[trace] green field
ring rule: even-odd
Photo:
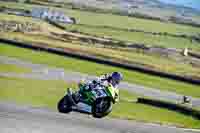
[[[32,61],[33,63],[46,64],[50,66],[60,67],[66,69],[64,70],[76,71],[89,74],[95,75],[99,75],[115,71],[119,71],[123,73],[125,76],[124,75],[124,80],[129,82],[132,83],[140,84],[146,86],[155,88],[163,90],[166,90],[178,93],[195,97],[200,97],[200,93],[199,87],[198,85],[194,85],[167,79],[154,76],[152,76],[137,72],[133,71],[129,71],[125,69],[114,67],[109,66],[101,64],[97,64],[92,62],[85,61],[67,57],[60,56],[43,52],[39,52],[33,51],[27,49],[19,48],[13,46],[3,45],[1,43],[0,54],[0,55],[4,55],[8,56],[15,57],[25,60]]]
[[[193,27],[189,26],[180,25],[171,23],[162,23],[158,21],[142,19],[135,18],[131,17],[114,15],[110,14],[96,13],[85,11],[74,10],[68,9],[57,8],[58,10],[62,10],[63,11],[70,16],[72,16],[76,18],[78,23],[81,24],[94,25],[109,26],[113,27],[126,28],[126,29],[130,28],[134,29],[138,29],[146,31],[166,32],[176,34],[188,34],[192,35],[196,34],[200,32],[200,28]],[[0,2],[0,6],[4,6],[8,7],[13,8],[25,9],[30,10],[34,7],[42,7],[44,6],[35,5],[25,4],[10,2]]]
[[[62,81],[55,81],[51,80],[49,81],[25,79],[13,78],[0,77],[0,100],[5,101],[15,101],[15,103],[22,104],[30,105],[34,107],[44,107],[56,110],[57,103],[59,99],[63,96],[65,92],[67,87],[75,87],[74,83],[69,83]],[[131,102],[122,101],[114,106],[112,113],[108,116],[111,117],[125,119],[140,121],[146,122],[168,124],[175,125],[180,127],[195,128],[199,128],[200,121],[188,116],[182,114],[167,110],[136,103],[135,102],[129,103]],[[121,98],[128,98],[136,101],[137,95],[121,90],[120,95]]]
[[[97,27],[91,27],[80,25],[62,25],[65,26],[67,30],[72,31],[77,31],[94,35],[101,37],[106,37],[122,41],[128,41],[134,43],[144,44],[150,46],[159,46],[168,48],[175,48],[184,49],[185,47],[189,48],[200,51],[200,43],[195,41],[190,42],[192,41],[191,40],[186,38],[182,38],[167,36],[161,35],[163,36],[158,35],[148,34],[146,34],[142,32],[131,32],[120,30],[116,30],[107,28]]]

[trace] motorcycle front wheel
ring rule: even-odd
[[[108,97],[102,97],[104,98],[100,98],[96,99],[92,106],[92,115],[97,118],[101,118],[107,116],[112,110],[112,102],[110,98]]]
[[[58,111],[62,113],[68,113],[72,111],[72,106],[69,100],[69,98],[67,95],[65,96],[58,102],[57,107]]]

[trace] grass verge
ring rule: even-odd
[[[26,73],[31,72],[31,69],[23,67],[15,66],[17,65],[7,64],[1,64],[0,62],[0,72],[7,72],[22,73]]]
[[[133,120],[137,120],[141,121],[157,123],[171,125],[175,125],[181,127],[194,128],[198,128],[200,127],[199,120],[194,119],[193,117],[187,116],[184,115],[176,112],[165,109],[160,108],[151,106],[149,105],[145,105],[133,102],[132,103],[124,101],[122,102],[120,102],[119,105],[114,106],[113,111],[110,116],[116,118],[126,119]]]
[[[11,57],[16,57],[25,60],[32,61],[33,63],[46,64],[50,66],[60,67],[66,69],[64,70],[76,71],[93,75],[100,75],[105,73],[109,73],[115,71],[119,71],[123,73],[124,75],[124,80],[130,82],[130,83],[134,83],[142,85],[149,87],[156,88],[162,90],[166,90],[174,92],[181,94],[200,98],[200,93],[199,86],[173,80],[171,80],[154,76],[151,76],[146,74],[128,70],[116,67],[109,66],[101,64],[97,64],[92,62],[80,60],[72,58],[60,56],[54,54],[46,53],[47,52],[34,51],[27,49],[6,45],[1,44],[0,51],[0,55],[10,56]]]
[[[56,106],[59,99],[63,96],[65,91],[67,87],[76,87],[75,83],[68,83],[64,81],[60,81],[50,80],[51,81],[43,80],[36,80],[28,79],[14,78],[0,77],[0,99],[3,101],[14,101],[19,104],[26,104],[31,105],[35,107],[46,107],[51,109],[56,110]],[[122,101],[119,103],[114,105],[113,112],[108,116],[111,117],[125,119],[157,123],[176,125],[177,126],[191,128],[199,128],[200,121],[195,119],[191,117],[186,116],[179,113],[150,106],[136,103],[135,102],[129,103],[131,102]],[[120,93],[120,97],[129,99],[136,100],[137,95],[128,92],[121,89]]]

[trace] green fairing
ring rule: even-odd
[[[90,91],[86,91],[85,86],[86,88],[86,85],[82,83],[82,84],[79,85],[80,93],[81,93],[83,97],[85,102],[90,105],[92,104],[95,99],[95,95]]]
[[[86,85],[85,84],[81,84],[79,85],[80,91],[83,97],[85,102],[90,105],[92,105],[92,104],[96,98],[96,96],[93,92],[92,94],[92,91],[86,91],[85,89]],[[115,93],[115,88],[113,86],[109,85],[110,86],[106,86],[105,89],[106,93],[108,97],[112,97],[113,100],[115,96],[116,91]]]
[[[113,98],[114,100],[115,94],[115,88],[113,86],[109,85],[109,86],[105,88],[106,92],[108,96]]]

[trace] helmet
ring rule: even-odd
[[[113,87],[114,86],[118,85],[123,78],[123,75],[119,72],[113,72],[111,75],[111,79]]]

